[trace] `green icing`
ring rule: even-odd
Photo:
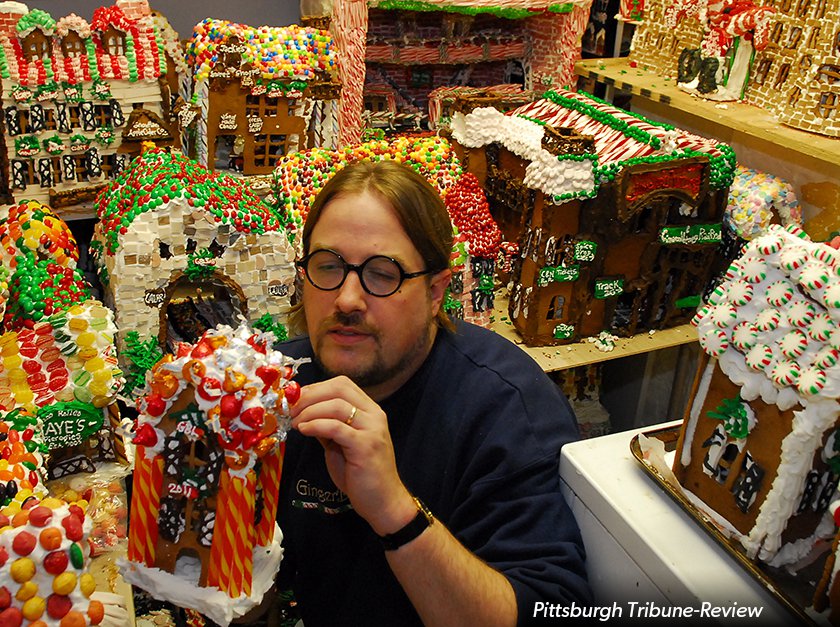
[[[183,156],[164,149],[152,149],[135,158],[124,172],[110,182],[99,196],[97,208],[101,231],[104,235],[106,254],[113,254],[119,246],[119,237],[139,215],[158,208],[177,198],[185,198],[190,205],[208,212],[219,222],[230,225],[240,232],[261,234],[267,231],[282,230],[283,225],[276,211],[258,197],[242,182],[232,177],[214,172]]]
[[[56,22],[47,12],[40,9],[34,9],[22,16],[18,21],[16,25],[16,29],[19,33],[28,31],[39,25],[44,31],[51,31],[54,29]]]
[[[535,15],[534,10],[516,8],[461,6],[443,6],[419,0],[380,0],[382,1],[369,3],[376,8],[387,10],[401,10],[423,12],[446,12],[470,15],[488,14],[507,19],[524,19]],[[570,13],[574,8],[574,3],[559,3],[548,6],[546,10],[552,13]]]

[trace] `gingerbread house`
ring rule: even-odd
[[[3,80],[2,101],[5,131],[0,160],[0,195],[9,204],[16,198],[38,199],[66,215],[87,215],[96,192],[123,169],[132,154],[138,154],[141,140],[152,140],[163,145],[172,144],[177,136],[168,118],[169,91],[160,80],[165,75],[168,53],[146,0],[117,0],[113,6],[97,8],[90,23],[74,14],[55,20],[47,12],[16,2],[0,2],[0,74]]]
[[[221,626],[256,605],[272,584],[282,556],[280,531],[275,521],[289,407],[298,398],[300,388],[292,379],[298,363],[271,349],[273,335],[253,332],[244,324],[235,330],[223,325],[204,334],[196,344],[181,344],[177,356],[168,355],[151,370],[145,396],[138,401],[139,417],[133,441],[137,448],[130,522],[128,561],[123,572],[128,581],[178,605],[197,609]]]
[[[193,89],[190,103],[195,109],[184,109],[185,115],[195,116],[195,140],[189,153],[207,168],[241,172],[245,175],[271,174],[278,158],[287,153],[319,146],[334,147],[337,141],[337,116],[339,85],[334,78],[337,63],[332,36],[326,31],[294,25],[283,27],[254,27],[208,18],[196,25],[186,51],[186,58],[192,69]]]
[[[586,26],[591,0],[557,3],[550,0],[507,0],[502,4],[492,0],[427,0],[404,2],[397,0],[336,0],[327,3],[305,2],[301,4],[302,21],[330,25],[341,61],[339,72],[342,86],[341,105],[339,113],[340,145],[357,144],[363,140],[365,92],[369,87],[392,90],[398,112],[412,120],[425,115],[429,92],[437,85],[469,85],[478,87],[513,82],[544,89],[548,85],[569,86],[575,82],[574,63],[580,56],[580,36]]]
[[[840,433],[840,381],[838,320],[840,316],[840,264],[836,249],[813,242],[797,227],[771,226],[767,233],[751,241],[729,269],[725,279],[694,319],[706,358],[701,362],[681,432],[673,470],[680,484],[693,495],[702,508],[741,545],[748,556],[778,566],[797,562],[816,546],[819,525],[831,501],[835,500],[840,471],[838,452]]]
[[[181,155],[162,149],[152,149],[135,159],[126,170],[103,191],[96,204],[98,219],[92,244],[108,304],[114,308],[119,331],[117,341],[121,351],[126,348],[126,335],[133,330],[143,342],[153,338],[167,350],[173,350],[179,341],[196,341],[205,330],[221,323],[235,323],[239,316],[255,321],[267,314],[282,323],[294,290],[294,250],[277,215],[237,179],[212,172]]]
[[[444,309],[453,318],[464,319],[481,326],[489,327],[494,306],[495,282],[495,266],[501,243],[501,233],[489,210],[489,205],[483,190],[472,173],[466,172],[445,192],[444,201],[455,231],[455,251],[451,263],[452,277],[444,303]]]
[[[452,137],[461,147],[465,169],[476,174],[486,191],[492,212],[506,240],[519,241],[520,259],[514,270],[510,301],[510,318],[527,343],[541,345],[569,342],[606,331],[622,336],[687,322],[715,268],[724,208],[736,161],[731,148],[666,125],[646,121],[585,95],[568,92],[547,92],[542,99],[503,114],[494,108],[479,108],[466,115],[456,112],[451,123]]]
[[[722,99],[742,99],[771,111],[782,122],[794,127],[835,137],[840,135],[840,87],[835,79],[840,63],[836,23],[831,19],[840,9],[839,1],[805,2],[740,3],[727,1],[707,2],[691,0],[675,3],[658,0],[646,0],[644,8],[644,19],[635,31],[630,59],[664,76],[676,78],[689,89],[707,97]]]

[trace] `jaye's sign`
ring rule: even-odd
[[[77,401],[60,402],[40,408],[37,415],[43,422],[43,437],[49,449],[69,447],[78,445],[102,428],[104,421],[103,411],[91,405]]]
[[[623,279],[618,278],[616,279],[596,279],[595,284],[595,297],[598,299],[604,299],[616,296],[623,292],[624,284]]]

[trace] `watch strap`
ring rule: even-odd
[[[416,497],[412,497],[418,509],[416,516],[403,527],[396,532],[378,537],[385,551],[390,551],[395,550],[414,540],[430,526],[434,523],[434,517],[430,510]]]

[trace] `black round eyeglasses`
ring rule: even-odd
[[[404,281],[436,272],[432,270],[407,273],[395,259],[381,255],[372,256],[359,264],[351,264],[345,261],[341,255],[330,249],[319,249],[309,253],[294,264],[303,271],[308,281],[316,288],[326,291],[338,290],[343,284],[349,272],[355,272],[359,277],[361,285],[365,292],[376,297],[387,297],[398,291]]]

